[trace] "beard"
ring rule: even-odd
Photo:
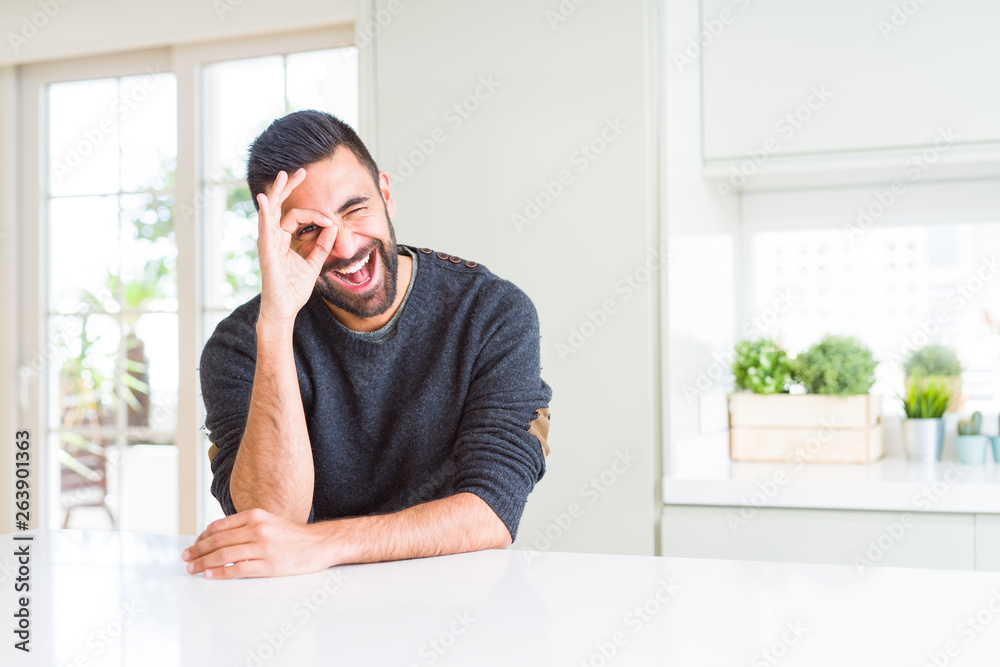
[[[367,256],[373,248],[377,251],[380,259],[378,263],[382,274],[382,279],[375,288],[363,293],[356,293],[345,291],[326,275],[328,267],[324,267],[313,290],[330,304],[345,311],[358,318],[368,318],[380,315],[386,312],[394,302],[397,294],[398,253],[394,228],[385,211],[390,233],[390,247],[386,247],[380,239],[374,239],[373,244],[355,259]],[[377,276],[373,276],[373,283]]]

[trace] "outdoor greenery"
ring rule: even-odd
[[[105,456],[104,439],[90,440],[72,431],[84,425],[113,425],[120,397],[125,403],[127,426],[149,427],[150,388],[148,382],[148,365],[143,342],[137,335],[138,311],[158,306],[156,302],[176,298],[174,219],[173,196],[142,192],[122,195],[121,236],[131,244],[121,273],[108,270],[100,290],[79,289],[79,335],[60,338],[62,364],[60,370],[60,425],[62,445],[58,453],[60,464],[91,483],[100,483],[104,473],[87,466],[83,461]],[[103,338],[109,335],[108,321],[116,322],[121,336],[118,343],[125,346],[125,357],[122,364]],[[174,187],[175,164],[164,160],[163,171],[167,176],[161,186],[170,192]],[[117,312],[118,320],[111,319]]]
[[[772,339],[763,338],[756,340],[740,340],[735,347],[735,356],[731,366],[737,387],[742,390],[749,390],[758,394],[787,393],[789,383],[793,381],[787,353]]]
[[[260,288],[260,268],[255,235],[247,234],[235,239],[238,247],[225,250],[225,279],[235,296],[258,292]],[[252,223],[252,227],[256,229],[257,215],[248,185],[243,184],[226,192],[226,209],[231,216],[243,218]],[[236,178],[228,168],[225,177]]]

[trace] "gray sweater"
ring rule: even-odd
[[[396,320],[396,335],[380,341],[358,336],[338,323],[315,291],[296,318],[293,337],[294,358],[315,467],[315,483],[310,521],[386,513],[462,492],[471,492],[486,502],[505,524],[514,540],[528,494],[544,473],[551,387],[540,377],[539,319],[531,300],[511,282],[498,277],[481,264],[425,249],[408,248],[419,257],[419,268]],[[220,322],[201,353],[200,376],[211,447],[212,491],[227,515],[235,513],[228,484],[246,422],[253,383],[256,354],[255,326],[261,304],[257,295]]]

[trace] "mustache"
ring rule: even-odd
[[[324,264],[323,271],[339,270],[350,266],[366,257],[374,250],[376,250],[382,245],[380,241],[375,240],[373,244],[364,250],[359,252],[352,258],[345,260],[338,259]]]

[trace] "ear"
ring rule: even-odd
[[[379,188],[386,205],[390,220],[395,217],[396,212],[394,200],[390,188],[388,172],[382,171],[379,174]]]

